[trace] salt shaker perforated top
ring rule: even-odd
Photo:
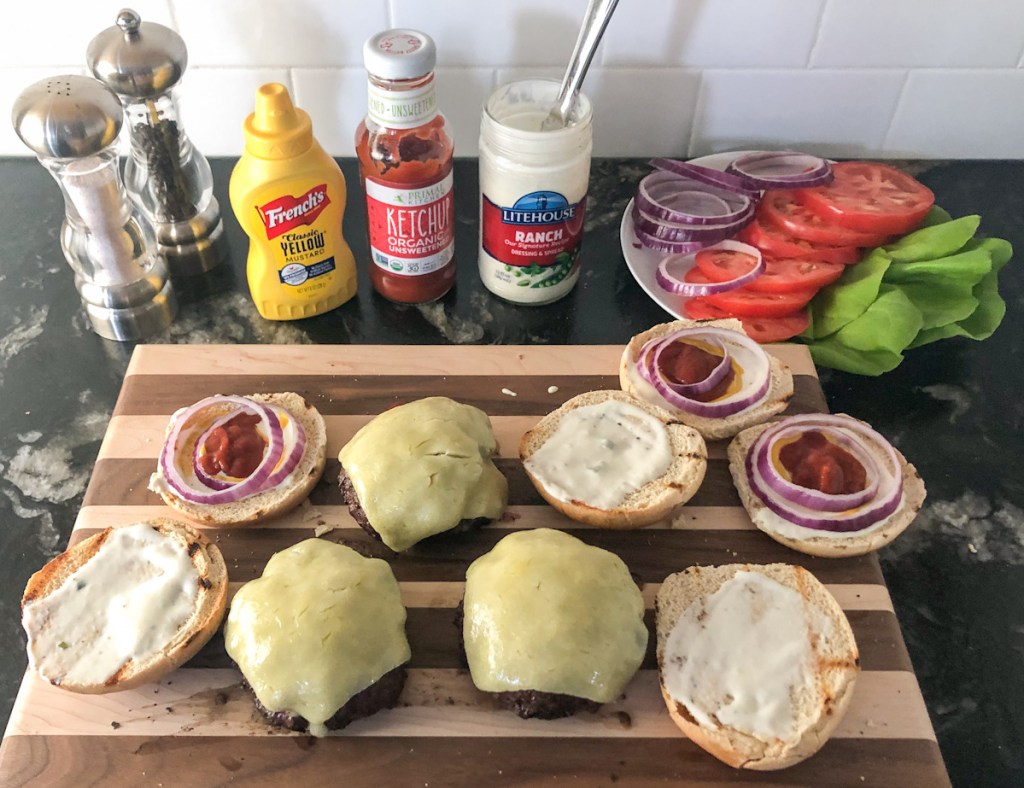
[[[184,41],[176,32],[160,24],[142,21],[138,13],[126,8],[119,13],[115,25],[99,33],[88,46],[87,59],[92,73],[120,97],[129,123],[131,154],[125,165],[125,181],[129,194],[154,224],[161,249],[175,275],[200,274],[218,265],[225,255],[220,207],[213,195],[212,175],[207,160],[192,144],[183,129],[173,91],[186,69],[188,57]]]

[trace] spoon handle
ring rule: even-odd
[[[556,110],[564,125],[568,117],[600,41],[619,0],[590,0],[572,56],[561,86]]]

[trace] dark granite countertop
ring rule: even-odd
[[[822,381],[832,409],[868,420],[916,464],[928,487],[929,498],[915,526],[881,554],[884,571],[950,774],[956,786],[1024,785],[1024,446],[1024,264],[1015,259],[1004,271],[1000,287],[1009,309],[1001,329],[983,344],[955,338],[912,351],[898,370],[876,379],[823,370]],[[0,637],[8,644],[0,660],[0,713],[6,721],[25,667],[18,601],[28,575],[61,550],[68,538],[133,347],[104,340],[89,332],[57,238],[64,211],[58,186],[34,159],[0,159]],[[216,192],[225,214],[231,252],[230,264],[204,282],[178,289],[182,310],[169,331],[149,341],[160,343],[517,343],[586,344],[619,343],[667,317],[632,280],[621,258],[617,231],[624,206],[645,167],[641,161],[599,160],[594,163],[582,279],[568,298],[547,307],[514,307],[486,293],[476,273],[477,180],[475,160],[456,163],[456,243],[460,265],[457,287],[440,302],[426,306],[394,306],[372,292],[363,267],[358,297],[330,314],[296,323],[271,323],[258,318],[243,276],[247,242],[230,213],[226,193],[232,161],[213,161]],[[1005,238],[1024,251],[1024,162],[905,162],[954,216],[980,213],[982,233]],[[358,258],[366,259],[365,229],[353,160],[342,162],[351,190],[344,231]]]

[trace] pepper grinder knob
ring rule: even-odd
[[[130,41],[137,36],[141,22],[141,17],[132,9],[125,8],[120,11],[116,19],[116,25],[123,31],[126,40]]]

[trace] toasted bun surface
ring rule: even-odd
[[[896,454],[901,466],[903,477],[903,499],[898,509],[884,521],[880,527],[870,529],[866,534],[856,532],[822,536],[812,529],[790,524],[785,533],[780,533],[777,526],[778,516],[769,510],[750,487],[745,468],[745,459],[757,438],[770,425],[764,424],[745,430],[735,437],[728,447],[729,468],[742,503],[753,523],[776,541],[798,551],[820,557],[849,557],[862,555],[880,548],[894,540],[912,523],[926,498],[925,486],[914,466],[896,449]],[[878,455],[879,461],[884,463],[884,456]]]
[[[817,752],[837,727],[848,707],[859,670],[858,650],[846,616],[834,598],[812,574],[800,567],[783,564],[760,565],[735,564],[716,567],[692,567],[668,577],[659,590],[656,600],[657,656],[662,693],[673,721],[693,742],[732,767],[759,770],[772,770],[794,765]],[[800,693],[790,690],[798,738],[788,743],[776,738],[767,741],[723,724],[716,729],[700,723],[682,703],[673,698],[666,688],[666,670],[678,669],[665,661],[666,642],[682,616],[693,605],[706,605],[708,598],[741,571],[757,572],[798,593],[803,600],[804,609],[831,622],[830,634],[810,637],[809,643],[814,657],[812,664],[814,693]]]
[[[769,354],[771,385],[766,398],[758,405],[725,418],[709,418],[695,415],[673,407],[648,383],[634,372],[637,360],[642,349],[649,341],[660,338],[680,329],[703,326],[730,329],[746,336],[739,319],[702,321],[680,320],[658,325],[632,338],[625,348],[621,357],[619,374],[621,389],[637,398],[667,410],[683,423],[695,428],[708,440],[727,438],[750,426],[761,423],[784,411],[793,395],[793,376],[788,366]]]
[[[206,643],[218,629],[225,614],[228,584],[227,569],[219,549],[194,527],[185,523],[165,518],[151,518],[140,522],[172,540],[176,548],[189,557],[198,576],[197,589],[191,613],[167,641],[151,652],[126,662],[103,682],[79,683],[59,674],[45,676],[54,684],[70,691],[89,694],[100,694],[128,689],[154,681],[191,659]],[[77,544],[52,560],[29,578],[22,600],[23,614],[27,623],[31,605],[42,603],[65,584],[80,569],[93,560],[117,529],[109,528]],[[29,659],[34,664],[33,649],[36,642],[29,631]],[[75,649],[78,644],[61,642],[61,648]],[[81,659],[91,659],[87,644]],[[141,573],[146,574],[145,566],[140,565]],[[128,626],[120,622],[112,622],[119,626]]]
[[[151,478],[150,489],[158,493],[165,503],[189,519],[202,524],[221,526],[239,525],[282,515],[299,505],[308,496],[321,477],[325,468],[327,437],[324,420],[315,407],[297,393],[279,393],[246,395],[249,400],[274,404],[286,410],[301,423],[306,435],[306,444],[302,458],[291,476],[291,483],[273,488],[231,503],[213,504],[194,503],[183,499],[163,482],[159,469]]]
[[[545,417],[520,440],[519,454],[524,463],[554,434],[563,418],[574,409],[611,400],[617,400],[634,406],[660,421],[665,426],[671,446],[671,464],[663,474],[627,495],[621,504],[610,509],[597,508],[577,500],[566,501],[559,498],[525,465],[527,474],[538,491],[551,505],[571,518],[594,526],[613,529],[628,529],[646,526],[669,516],[674,507],[687,501],[695,494],[703,480],[707,464],[707,452],[704,440],[696,430],[681,423],[667,411],[637,399],[622,391],[593,391],[574,397]]]

